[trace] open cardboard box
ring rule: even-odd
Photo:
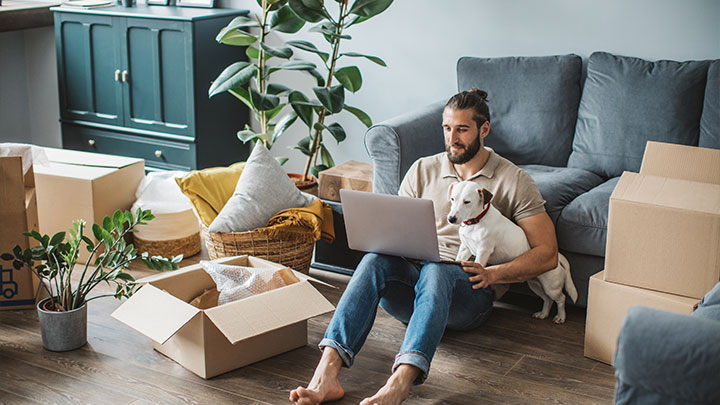
[[[624,172],[610,198],[605,266],[605,280],[700,299],[720,280],[720,150],[654,142],[648,142],[639,173]]]
[[[609,282],[603,279],[603,275],[608,269],[591,276],[588,297],[584,352],[585,356],[608,364],[612,364],[616,350],[618,337],[624,318],[632,306],[639,305],[684,314],[692,313],[700,300]]]
[[[37,203],[40,233],[52,235],[70,229],[74,220],[83,219],[87,222],[85,235],[93,239],[91,228],[94,223],[102,224],[103,216],[111,216],[118,209],[129,210],[136,199],[135,193],[140,182],[144,176],[144,160],[119,156],[51,148],[43,148],[48,158],[49,163],[35,166],[35,178],[37,189]],[[81,249],[79,263],[85,263],[90,255],[85,249]]]
[[[146,283],[142,288],[110,315],[152,339],[154,348],[201,377],[207,379],[217,375],[308,344],[307,343],[307,319],[335,309],[307,280],[319,281],[295,271],[293,283],[284,287],[205,310],[199,309],[187,303],[207,290],[216,287],[212,279],[198,263],[176,271],[159,274],[138,281]],[[218,263],[262,268],[287,269],[282,265],[250,256],[236,256],[212,260]]]

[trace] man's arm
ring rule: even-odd
[[[523,230],[531,247],[529,251],[509,262],[484,268],[481,264],[470,262],[462,262],[463,270],[472,274],[469,279],[473,284],[474,289],[484,288],[493,284],[501,284],[517,282],[524,282],[556,267],[558,259],[558,250],[557,241],[553,224],[547,213],[541,213],[518,220],[518,224]]]

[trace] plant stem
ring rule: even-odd
[[[259,56],[258,64],[259,62],[258,77],[258,90],[260,94],[265,94],[266,90],[266,79],[265,75],[266,67],[265,52],[261,45],[264,44],[266,36],[266,29],[267,19],[269,12],[269,8],[267,4],[267,0],[262,0],[263,16],[261,26]],[[265,110],[261,110],[259,113],[260,119],[261,134],[268,134],[268,122]],[[262,140],[265,146],[269,148],[267,140]]]
[[[331,86],[334,75],[336,64],[338,57],[341,38],[339,37],[342,33],[343,25],[345,17],[344,12],[344,2],[340,4],[340,17],[339,21],[335,26],[337,36],[333,38],[334,40],[332,46],[333,50],[330,68],[329,69],[325,87],[329,89]],[[314,158],[316,160],[319,147],[322,137],[322,128],[319,129],[315,129],[315,134],[313,138],[310,150],[311,154],[308,156],[303,174],[303,179],[308,180],[308,174]],[[323,125],[327,114],[327,109],[323,108],[318,117],[318,123]]]

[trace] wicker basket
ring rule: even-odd
[[[282,264],[302,273],[308,274],[315,243],[311,238],[286,240],[269,237],[267,232],[256,230],[243,232],[213,233],[208,232],[207,226],[203,226],[202,230],[210,260],[228,256],[249,255]]]
[[[145,240],[135,235],[133,239],[136,248],[138,252],[148,252],[151,256],[158,255],[166,257],[176,256],[182,254],[186,258],[190,257],[200,252],[202,246],[201,242],[200,231],[195,234],[182,238],[160,241]]]

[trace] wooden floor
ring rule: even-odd
[[[121,303],[111,297],[89,302],[88,345],[78,350],[61,354],[43,350],[35,311],[0,311],[0,404],[135,404],[163,403],[174,404],[286,404],[289,390],[309,381],[320,354],[316,347],[330,319],[331,313],[309,320],[309,342],[307,346],[207,380],[202,379],[152,349],[149,339],[108,316]],[[554,325],[551,321],[531,319],[531,314],[542,306],[539,298],[511,295],[497,303],[487,324],[472,332],[447,332],[438,348],[426,383],[412,389],[408,404],[606,404],[612,402],[614,383],[612,367],[583,357],[584,310],[571,307],[565,325]],[[353,368],[344,370],[340,377],[347,394],[338,404],[357,404],[361,399],[374,393],[385,382],[404,333],[404,325],[380,310],[375,325]],[[348,278],[312,269],[311,274],[339,286],[338,290],[317,286],[331,301],[336,304]],[[136,270],[136,275],[147,274]]]

